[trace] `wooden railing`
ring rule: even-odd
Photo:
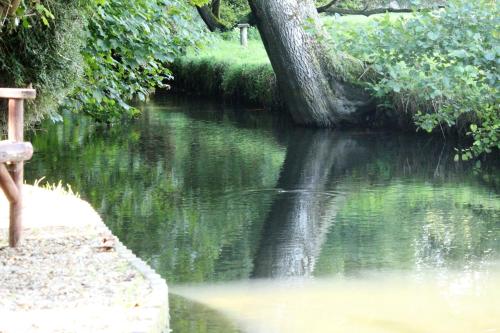
[[[8,99],[8,140],[0,141],[0,185],[10,203],[9,230],[9,246],[14,247],[19,245],[22,235],[22,211],[23,205],[22,194],[22,190],[24,175],[24,161],[28,160],[32,157],[33,151],[32,145],[28,142],[24,142],[24,99],[34,99],[37,92],[33,89],[24,89],[0,88],[0,98]]]

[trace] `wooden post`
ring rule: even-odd
[[[240,29],[240,45],[244,47],[247,47],[248,45],[248,29],[250,26],[250,25],[245,23],[243,24],[238,24],[238,28]]]
[[[9,238],[9,245],[12,247],[16,247],[21,240],[22,228],[22,208],[23,202],[22,197],[22,193],[24,166],[24,161],[11,163],[10,172],[12,179],[16,185],[18,190],[17,200],[13,202],[10,202],[10,215]],[[23,142],[24,138],[24,99],[9,99],[8,108],[9,117],[8,126],[8,138],[10,141]]]

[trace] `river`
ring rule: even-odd
[[[47,123],[29,137],[36,150],[33,160],[26,164],[26,179],[31,183],[43,176],[46,182],[68,184],[99,211],[107,225],[132,250],[166,278],[171,290],[171,326],[174,333],[242,332],[255,333],[308,332],[375,333],[382,332],[421,333],[500,332],[500,171],[498,163],[485,164],[477,173],[473,164],[460,164],[453,162],[455,144],[436,137],[384,132],[313,130],[292,127],[284,120],[274,119],[261,110],[239,110],[199,101],[180,101],[159,97],[142,107],[143,112],[139,119],[110,127],[98,125],[82,116],[66,115],[60,124]]]

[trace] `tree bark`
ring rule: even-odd
[[[249,0],[250,7],[256,19],[257,25],[275,73],[282,98],[296,123],[321,127],[331,127],[343,122],[359,123],[365,113],[373,108],[366,92],[362,89],[344,81],[335,71],[332,59],[325,46],[318,40],[318,36],[324,35],[317,11],[312,0]],[[312,32],[306,32],[304,27],[309,27]]]

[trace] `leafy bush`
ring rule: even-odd
[[[166,64],[171,62],[189,46],[196,46],[202,36],[201,28],[193,21],[192,8],[183,0],[140,0],[136,1],[118,0],[94,0],[98,3],[93,13],[89,18],[86,46],[82,52],[85,61],[84,72],[84,81],[74,93],[67,106],[73,110],[82,110],[98,120],[108,122],[120,118],[123,114],[134,115],[138,110],[129,104],[131,100],[144,101],[156,87],[165,87],[165,81],[171,79],[171,73]]]
[[[379,79],[369,83],[376,96],[385,101],[389,100],[393,107],[403,112],[411,112],[417,125],[428,132],[438,129],[444,132],[452,127],[468,134],[473,138],[472,146],[459,152],[456,157],[466,160],[485,152],[500,148],[499,76],[498,67],[500,61],[499,26],[500,13],[496,1],[480,0],[472,2],[462,0],[451,0],[445,10],[421,12],[395,18],[389,14],[353,30],[344,29],[338,24],[332,31],[336,47],[371,64]]]
[[[222,22],[228,26],[233,26],[242,20],[240,19],[248,14],[250,10],[247,0],[221,0],[221,18]]]

